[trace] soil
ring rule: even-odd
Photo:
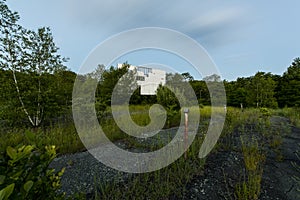
[[[300,185],[295,181],[293,177],[300,177],[300,170],[295,168],[292,163],[296,163],[300,167],[300,161],[295,152],[300,152],[300,129],[292,126],[286,118],[278,117],[272,117],[271,122],[271,127],[281,134],[281,144],[275,148],[270,147],[267,145],[260,146],[267,157],[263,166],[263,171],[261,193],[258,199],[264,199],[293,200],[300,199]],[[234,193],[237,183],[242,182],[245,178],[245,172],[243,156],[241,149],[240,131],[237,129],[230,136],[222,138],[219,142],[224,147],[208,155],[203,174],[194,178],[188,185],[184,194],[184,199],[207,199],[211,200],[226,199],[235,199]],[[87,152],[83,152],[70,155],[65,155],[55,159],[50,166],[58,170],[66,166],[66,171],[62,178],[62,190],[68,195],[80,192],[83,193],[93,193],[95,177],[107,181],[116,180],[123,181],[132,175],[125,173],[121,173],[106,166],[96,160],[92,155]],[[267,144],[269,140],[261,136],[254,131],[250,133],[245,132],[248,138],[255,137],[259,140],[261,144]],[[116,145],[126,148],[126,144],[120,141]],[[247,128],[251,129],[251,126]]]

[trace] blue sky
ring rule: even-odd
[[[44,26],[50,26],[57,45],[62,55],[71,59],[67,64],[68,68],[76,72],[90,52],[101,42],[115,34],[129,29],[143,27],[160,27],[174,29],[187,35],[195,40],[204,47],[219,69],[223,79],[234,80],[238,77],[245,77],[253,75],[258,71],[271,72],[275,74],[282,74],[296,57],[300,57],[300,28],[299,23],[300,15],[299,11],[300,1],[296,0],[278,1],[265,1],[215,0],[205,1],[198,0],[176,1],[167,0],[163,1],[153,0],[149,1],[139,0],[109,0],[105,1],[97,0],[7,0],[10,9],[19,13],[21,17],[20,24],[27,28],[34,29]],[[181,59],[156,51],[142,51],[120,57],[116,62],[127,61],[134,65],[138,65],[152,62],[172,66],[179,72],[189,71],[194,75],[189,64]]]

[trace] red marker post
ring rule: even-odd
[[[187,108],[184,109],[185,121],[185,131],[184,135],[185,155],[185,159],[187,159],[187,148],[188,140],[187,142],[188,138],[188,117],[189,109]]]

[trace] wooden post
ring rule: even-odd
[[[185,128],[184,139],[184,143],[185,147],[184,145],[185,151],[185,159],[187,159],[187,148],[188,144],[187,146],[188,140],[188,115],[189,109],[187,108],[184,109],[185,119]]]

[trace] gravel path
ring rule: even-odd
[[[243,157],[240,151],[237,150],[221,151],[211,154],[207,157],[206,166],[203,175],[194,178],[187,186],[187,191],[184,195],[186,199],[234,199],[232,195],[234,190],[235,183],[241,180],[241,176],[243,168]],[[273,151],[267,149],[267,159],[264,168],[261,193],[260,199],[278,199],[295,200],[300,196],[295,181],[293,181],[292,176],[296,176],[300,177],[300,173],[290,164],[295,161],[299,166],[300,163],[295,154],[298,149],[299,152],[300,134],[300,129],[290,126],[291,133],[283,136],[283,142],[280,148],[283,156],[282,161],[278,162]],[[64,155],[55,159],[50,166],[58,170],[66,166],[66,170],[62,178],[62,190],[68,195],[76,193],[92,193],[95,185],[95,178],[101,182],[120,181],[126,181],[132,174],[119,172],[104,165],[93,157],[88,151],[69,155]],[[146,140],[140,139],[140,141],[149,144],[160,143],[167,143],[176,133],[179,128],[174,128],[163,131],[155,137]],[[232,134],[230,140],[232,145],[240,145],[239,135]],[[272,124],[280,126],[285,119],[281,118],[273,118]],[[116,145],[124,149],[128,149],[128,145],[120,140]],[[130,149],[128,150],[138,152],[145,151],[145,149]]]
[[[65,166],[66,169],[61,181],[62,182],[62,186],[61,190],[65,192],[68,195],[73,194],[78,192],[87,193],[92,193],[94,186],[94,178],[96,175],[98,179],[108,180],[107,181],[114,179],[117,176],[118,172],[112,169],[107,167],[101,163],[96,160],[88,151],[69,155],[65,155],[57,158],[51,163],[50,167],[59,170]]]
[[[293,162],[300,166],[300,161],[296,155],[296,151],[300,152],[300,129],[290,125],[290,133],[286,134],[282,126],[285,127],[283,123],[287,124],[287,120],[284,118],[276,117],[271,120],[273,127],[278,129],[283,136],[282,140],[282,144],[279,148],[283,157],[282,160],[278,161],[276,153],[274,153],[274,149],[265,149],[266,155],[266,161],[263,168],[263,173],[261,186],[261,194],[259,199],[268,200],[294,200],[299,199],[300,195],[300,185],[296,183],[293,179],[294,176],[300,177],[300,171],[296,169],[292,164]],[[235,150],[219,151],[208,156],[203,175],[194,178],[187,187],[188,189],[185,195],[185,199],[206,199],[211,200],[234,199],[234,192],[236,183],[243,181],[244,177],[243,175],[244,165],[243,155],[240,150],[240,141],[238,132],[237,131],[230,136],[231,145],[236,145]],[[264,140],[259,142],[264,143]]]
[[[54,159],[50,166],[52,168],[59,170],[65,167],[66,169],[61,181],[62,185],[61,191],[66,192],[67,196],[72,194],[79,193],[89,193],[93,192],[94,187],[95,183],[95,178],[102,182],[119,181],[123,181],[127,179],[132,175],[129,173],[124,173],[108,167],[100,162],[96,159],[87,151],[83,152],[64,155]],[[142,143],[146,145],[151,145],[160,143],[165,145],[176,133],[179,127],[173,128],[162,131],[155,136],[148,139],[137,139],[137,141]],[[120,141],[113,143],[123,149],[125,149],[134,152],[144,152],[148,150],[143,149],[136,149],[128,148],[127,144],[123,141]]]

